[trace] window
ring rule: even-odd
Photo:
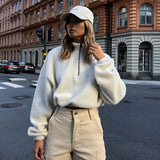
[[[17,27],[17,19],[15,19],[15,27]],[[6,27],[4,28],[7,28],[7,24],[5,25]]]
[[[128,22],[128,17],[127,8],[126,7],[122,7],[119,11],[118,16],[118,27],[126,27]]]
[[[36,42],[39,42],[40,39],[37,35],[36,38]],[[37,34],[35,31],[35,36]]]
[[[146,3],[144,4],[140,7],[140,24],[153,24],[153,8],[151,4]]]
[[[19,8],[21,11],[21,0],[20,0],[19,4]]]
[[[32,63],[32,51],[30,51],[30,63]]]
[[[63,1],[60,1],[59,4],[59,14],[62,14],[63,10]]]
[[[94,15],[94,22],[93,26],[94,28],[94,32],[98,32],[99,28],[98,29],[99,19],[97,15]]]
[[[28,16],[26,16],[25,19],[25,24],[27,27],[28,23]]]
[[[39,22],[40,16],[40,12],[38,10],[37,12],[37,22]]]
[[[26,8],[30,7],[29,6],[29,4],[28,0],[26,0]]]
[[[21,24],[21,17],[19,17],[19,27]],[[9,27],[9,26],[8,25],[8,27]]]
[[[33,6],[34,4],[34,0],[32,0],[31,3]]]
[[[46,8],[44,8],[43,11],[43,20],[47,19],[46,18]]]
[[[31,15],[31,24],[33,24],[33,12]]]
[[[29,43],[28,42],[28,36],[29,35],[25,34],[25,44]]]
[[[121,42],[118,46],[118,71],[121,72],[126,72],[127,64],[127,47],[125,43],[123,42]]]
[[[12,13],[16,12],[15,11],[14,8],[14,4],[12,7]]]
[[[50,17],[53,17],[54,15],[54,5],[51,5],[50,10]]]
[[[40,0],[37,0],[37,2],[40,2]]]
[[[79,5],[84,6],[85,4],[85,0],[79,0]]]
[[[30,36],[30,43],[33,43],[33,33],[31,31]]]
[[[62,37],[62,25],[59,25],[58,28],[58,39],[61,39]]]
[[[148,42],[142,42],[139,47],[139,72],[150,72],[151,70],[152,54],[152,45]]]
[[[16,60],[16,51],[14,51],[14,60]]]
[[[16,13],[18,10],[18,4],[16,2]]]
[[[72,7],[73,3],[73,1],[72,0],[68,0],[68,10],[70,11]]]

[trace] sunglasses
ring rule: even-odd
[[[68,23],[66,24],[75,24],[83,22],[85,20],[82,20],[78,18],[74,18],[70,19],[72,18],[67,18],[66,22]]]

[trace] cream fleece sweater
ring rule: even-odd
[[[30,119],[33,126],[28,128],[28,135],[33,136],[37,140],[44,139],[47,135],[48,131],[47,130],[48,121],[53,112],[55,106],[59,106],[64,107],[68,105],[73,106],[84,108],[96,108],[104,104],[116,104],[121,101],[124,96],[126,92],[126,88],[117,71],[114,65],[114,61],[107,55],[102,59],[98,61],[94,59],[91,64],[86,64],[83,59],[82,53],[85,47],[82,44],[81,53],[80,52],[80,44],[74,43],[75,48],[71,55],[70,59],[64,60],[59,60],[61,49],[61,47],[58,47],[50,51],[42,68],[37,85],[34,96],[31,110]]]

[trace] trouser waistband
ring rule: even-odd
[[[73,115],[77,117],[79,117],[88,116],[88,114],[91,120],[92,116],[96,115],[97,113],[98,115],[98,109],[97,108],[93,108],[87,109],[88,108],[84,109],[86,108],[80,109],[81,108],[75,109],[70,109],[65,107],[61,107],[57,106],[54,112],[54,115],[58,114],[67,115],[68,114],[69,115]]]

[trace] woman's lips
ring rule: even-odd
[[[76,31],[73,29],[68,30],[71,32],[72,32]]]

